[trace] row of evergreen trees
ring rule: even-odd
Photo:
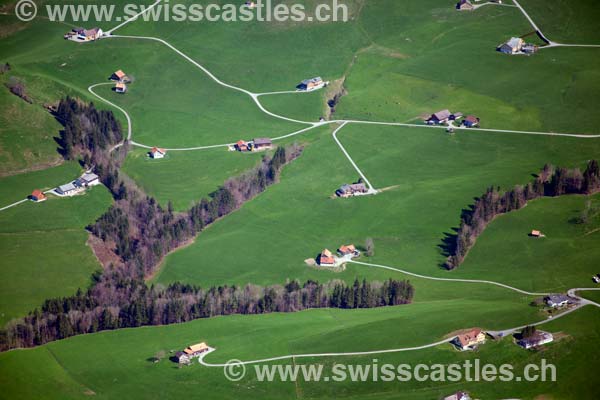
[[[503,192],[497,187],[491,187],[467,210],[463,210],[460,226],[455,237],[446,248],[449,254],[445,264],[446,269],[455,269],[461,264],[478,237],[496,216],[520,209],[526,205],[528,201],[547,196],[553,197],[568,194],[592,194],[600,191],[600,169],[597,160],[591,160],[583,173],[578,169],[555,168],[551,165],[546,165],[536,179],[525,186],[516,186],[511,190]]]
[[[86,292],[78,291],[74,296],[46,300],[41,308],[34,311],[25,318],[9,323],[4,331],[0,331],[0,350],[22,347],[30,347],[76,335],[120,328],[177,323],[220,315],[245,314],[259,314],[277,312],[293,312],[313,308],[341,308],[346,309],[391,306],[410,303],[414,294],[414,287],[407,281],[388,280],[382,283],[355,280],[351,286],[342,281],[333,281],[323,284],[316,281],[308,281],[302,284],[294,280],[286,284],[263,287],[253,285],[212,287],[207,290],[195,286],[176,283],[164,288],[153,286],[148,288],[142,280],[132,279],[119,272],[112,273],[99,278],[100,282]]]

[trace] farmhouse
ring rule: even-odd
[[[364,183],[358,183],[354,184],[345,184],[335,191],[338,197],[346,198],[360,195],[368,193],[368,189]]]
[[[474,116],[470,115],[465,118],[464,118],[463,122],[462,122],[465,127],[475,127],[479,125],[480,119]]]
[[[485,333],[480,329],[476,328],[459,335],[455,338],[454,343],[459,349],[463,350],[468,350],[472,349],[478,345],[485,343]]]
[[[242,140],[238,140],[240,141],[236,142],[235,147],[236,150],[241,152],[245,152],[249,150],[248,144],[244,141]]]
[[[457,4],[456,6],[457,10],[464,11],[471,11],[475,9],[475,8],[472,3],[468,0],[460,0]]]
[[[59,186],[60,187],[56,188],[56,192],[64,196],[71,196],[81,191],[81,189],[76,186],[73,182],[67,184]]]
[[[361,253],[355,248],[356,247],[352,244],[348,245],[344,245],[340,247],[337,251],[339,255],[343,257],[346,256],[358,257]]]
[[[100,183],[98,175],[97,175],[93,173],[85,172],[80,178],[75,181],[75,185],[77,186],[84,187],[89,187],[97,185],[101,184]]]
[[[41,191],[37,189],[33,191],[30,197],[31,200],[35,202],[41,202],[46,200],[47,198],[45,194]]]
[[[542,238],[546,236],[541,232],[542,231],[537,230],[532,230],[529,235],[531,237],[538,238]]]
[[[469,400],[471,399],[469,395],[466,392],[460,391],[444,398],[444,400]]]
[[[210,349],[206,343],[203,342],[201,343],[189,346],[185,349],[176,353],[175,358],[176,361],[181,364],[187,364],[194,358],[198,357],[202,354],[206,352]]]
[[[323,81],[321,77],[314,77],[316,78],[307,79],[302,81],[297,87],[298,90],[303,91],[310,91],[317,90],[322,88],[326,85],[324,81]]]
[[[320,266],[324,266],[329,267],[335,266],[335,258],[334,258],[332,253],[328,249],[324,249],[319,256],[318,263]]]
[[[568,305],[571,301],[571,300],[568,296],[562,295],[549,295],[544,298],[544,302],[550,307],[555,308],[560,308]]]
[[[112,76],[111,75],[111,80],[125,83],[130,81],[128,76],[121,70],[117,70],[119,71],[114,72]]]
[[[540,48],[536,45],[528,43],[526,43],[522,46],[522,50],[524,53],[531,54],[536,53],[539,49]]]
[[[115,86],[115,92],[120,93],[124,93],[127,91],[127,87],[125,83],[121,82],[117,82]]]
[[[425,121],[430,125],[443,124],[449,121],[451,115],[450,111],[446,109],[433,114]]]
[[[77,28],[73,29],[73,32],[76,33],[77,40],[82,41],[94,41],[100,38],[103,34],[103,33],[102,29],[96,27],[91,29]]]
[[[166,150],[161,148],[153,147],[149,153],[150,157],[154,159],[160,159],[165,157],[167,151]]]
[[[527,338],[523,338],[517,342],[518,345],[526,349],[534,348],[552,342],[554,339],[552,334],[547,332],[540,331],[536,331],[533,335]]]
[[[271,139],[267,138],[256,138],[255,140],[254,138],[252,145],[252,149],[253,151],[257,151],[271,149],[273,145]]]
[[[497,48],[497,50],[505,54],[515,54],[520,53],[524,44],[524,43],[523,39],[515,37],[513,37],[508,41]]]
[[[176,352],[175,357],[175,361],[180,364],[189,364],[191,360],[189,356],[184,352],[182,351],[178,351],[180,352]]]

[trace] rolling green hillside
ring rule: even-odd
[[[260,383],[251,375],[236,384],[226,380],[221,369],[197,365],[180,368],[167,358],[189,344],[204,341],[218,350],[206,359],[217,364],[233,358],[248,360],[292,354],[373,351],[435,343],[464,328],[504,329],[545,320],[549,315],[531,304],[537,297],[486,284],[430,280],[354,263],[337,273],[305,265],[323,249],[353,243],[361,249],[368,237],[375,242],[374,256],[359,259],[437,278],[459,278],[497,281],[526,291],[563,292],[574,287],[591,287],[600,254],[597,214],[584,224],[576,222],[588,200],[597,206],[600,196],[572,196],[534,201],[522,210],[497,218],[482,235],[458,271],[442,270],[444,237],[455,232],[462,211],[491,185],[508,188],[531,181],[546,163],[572,168],[600,158],[600,138],[552,136],[553,132],[599,135],[600,48],[546,48],[531,56],[507,56],[494,50],[513,35],[540,44],[525,16],[514,6],[487,5],[472,12],[457,12],[451,0],[347,0],[351,19],[344,23],[288,23],[132,22],[114,33],[145,38],[117,37],[79,45],[61,38],[77,22],[53,23],[42,17],[25,24],[12,15],[12,1],[0,0],[5,7],[0,14],[0,63],[9,62],[14,68],[0,78],[3,83],[13,75],[24,81],[36,104],[29,105],[0,86],[0,176],[0,204],[0,208],[26,197],[34,189],[45,190],[74,179],[83,171],[76,161],[60,163],[54,140],[61,127],[42,107],[70,94],[95,103],[98,108],[113,111],[126,130],[126,116],[87,90],[100,82],[93,92],[124,109],[132,117],[133,143],[121,170],[163,206],[172,201],[175,211],[184,211],[228,180],[258,164],[262,155],[228,152],[225,147],[168,152],[166,159],[150,160],[141,145],[181,149],[217,145],[260,137],[279,137],[307,127],[321,118],[421,124],[422,117],[445,108],[480,117],[482,128],[545,132],[549,135],[461,130],[450,136],[442,129],[349,123],[336,135],[352,159],[380,194],[339,200],[333,196],[335,189],[360,177],[331,135],[340,124],[327,124],[276,143],[302,143],[305,152],[283,170],[281,181],[203,231],[193,243],[168,255],[148,284],[166,286],[177,281],[201,286],[285,284],[289,280],[410,279],[416,290],[413,304],[396,307],[354,310],[318,309],[298,313],[218,317],[167,326],[124,329],[75,337],[35,348],[0,353],[0,397],[14,399],[144,398],[169,399],[192,397],[227,399],[436,399],[464,388],[480,399],[578,400],[596,397],[599,343],[600,312],[592,305],[542,326],[555,334],[556,341],[538,351],[521,350],[509,338],[489,342],[476,352],[458,352],[446,344],[410,352],[331,358],[293,359],[293,363],[391,363],[452,363],[472,359],[521,367],[544,358],[558,365],[558,382],[468,382]],[[95,187],[83,196],[25,203],[0,212],[0,326],[40,306],[46,298],[73,295],[78,288],[85,289],[100,266],[88,245],[85,227],[105,212],[113,201],[105,187]],[[599,44],[597,5],[589,0],[561,1],[520,0],[546,35],[557,42]],[[293,90],[301,80],[317,76],[333,83],[329,88],[312,93],[257,94]],[[114,93],[108,77],[120,68],[133,79],[125,96]],[[149,37],[166,40],[227,84],[251,91],[252,95],[224,86],[169,47]],[[342,93],[333,115],[327,116],[327,101]],[[536,241],[526,236],[531,229],[541,229],[547,237]],[[87,21],[106,30],[117,23]],[[151,358],[162,350],[168,357],[155,364]],[[252,100],[254,95],[268,111],[284,117],[269,115]],[[595,291],[580,294],[598,302]],[[190,5],[193,0],[176,0],[168,3]],[[303,0],[309,9],[321,1]],[[85,0],[84,4],[112,2]]]

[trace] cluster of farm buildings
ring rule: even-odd
[[[496,50],[500,52],[506,54],[512,55],[521,54],[531,54],[535,53],[539,50],[539,46],[531,43],[526,43],[522,38],[518,37],[512,37],[512,38],[498,46],[497,46]],[[474,11],[478,6],[473,4],[471,0],[460,0],[456,5],[456,9],[460,11]],[[502,0],[491,0],[492,3],[502,4]]]
[[[317,257],[315,261],[319,266],[324,267],[334,267],[339,265],[346,261],[356,258],[360,256],[360,251],[352,244],[347,245],[343,245],[337,250],[337,254],[339,257],[335,256],[330,250],[324,249]]]
[[[462,351],[476,350],[481,345],[485,343],[488,335],[494,338],[501,338],[502,334],[485,333],[481,328],[474,328],[463,332],[455,337],[452,343],[456,348]],[[522,335],[516,337],[516,344],[525,349],[533,349],[551,342],[555,339],[551,333],[537,330],[535,330],[532,334],[526,337]],[[553,294],[544,297],[544,302],[546,306],[552,309],[561,309],[575,303],[576,300],[568,296],[560,294]]]
[[[87,188],[98,185],[100,184],[99,177],[94,173],[87,171],[80,177],[73,181],[63,185],[61,185],[52,190],[45,192],[38,189],[35,189],[28,198],[34,202],[42,202],[47,200],[46,193],[50,192],[61,197],[67,197],[76,195],[84,192]]]
[[[517,37],[513,37],[497,47],[497,50],[502,53],[511,55],[524,54],[531,54],[535,53],[539,50],[539,46],[530,43],[526,43],[523,38]]]
[[[230,150],[234,151],[245,152],[252,152],[268,150],[273,148],[273,144],[271,139],[267,138],[256,138],[251,141],[240,140],[230,147]]]
[[[465,116],[460,112],[456,112],[452,113],[447,109],[445,109],[430,115],[425,121],[429,125],[442,125],[447,124],[453,127],[455,122],[465,127],[470,128],[479,126],[480,122],[479,118],[473,115],[469,115]]]
[[[86,42],[93,41],[97,40],[102,37],[103,33],[102,29],[95,27],[91,29],[87,29],[79,27],[77,27],[66,33],[64,36],[65,39],[80,42]]]
[[[125,94],[127,90],[127,86],[131,81],[130,77],[127,75],[121,70],[118,70],[112,74],[110,78],[110,80],[114,81],[115,83],[114,91],[117,93]]]
[[[474,328],[456,336],[452,343],[458,350],[465,351],[477,350],[479,346],[485,344],[487,337],[487,333],[478,328]],[[522,337],[516,340],[517,345],[525,349],[537,348],[553,341],[554,337],[551,333],[537,330],[530,336],[526,337]]]

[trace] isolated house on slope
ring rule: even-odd
[[[245,141],[241,140],[239,140],[235,145],[236,150],[240,151],[241,152],[245,152],[249,150],[248,145]]]
[[[431,125],[439,124],[443,124],[449,121],[451,115],[450,111],[446,109],[447,110],[442,110],[436,113],[432,114],[426,122]]]
[[[41,202],[46,200],[47,198],[45,194],[41,191],[37,189],[33,191],[30,197],[31,200],[35,202]]]
[[[120,93],[124,93],[127,91],[127,87],[125,83],[121,82],[117,82],[115,86],[115,92]]]
[[[340,197],[345,198],[356,196],[368,193],[368,187],[363,183],[358,183],[354,184],[345,184],[336,190],[336,195]]]
[[[112,76],[111,75],[111,80],[126,83],[130,81],[128,76],[121,70],[117,70],[119,71],[114,72]]]
[[[520,38],[514,37],[508,41],[497,48],[497,50],[505,54],[515,54],[520,53],[524,44],[524,40]]]
[[[149,153],[150,157],[154,159],[160,159],[165,157],[167,151],[166,150],[161,148],[153,147]]]
[[[353,244],[349,244],[351,245],[342,245],[337,251],[340,256],[345,256],[352,255],[353,257],[357,257],[360,253]]]
[[[475,127],[479,125],[480,119],[474,116],[470,115],[463,120],[463,125],[466,127]]]
[[[457,4],[456,6],[457,10],[464,11],[471,11],[475,9],[475,8],[472,3],[468,0],[460,0]]]
[[[103,34],[103,33],[102,29],[95,27],[96,28],[88,29],[83,29],[79,28],[77,31],[78,39],[85,41],[94,41],[100,38]]]
[[[534,348],[551,342],[555,339],[551,333],[540,331],[536,331],[533,335],[527,338],[520,339],[517,343],[518,345],[526,349]]]
[[[311,91],[319,89],[324,87],[325,83],[321,77],[314,77],[316,78],[307,79],[302,81],[297,87],[298,90],[303,91]]]
[[[451,395],[444,398],[444,400],[471,400],[470,396],[465,392],[460,391],[456,393]]]
[[[571,302],[571,298],[565,295],[549,295],[544,298],[545,303],[550,307],[555,308],[560,308],[566,306]]]
[[[331,267],[335,265],[335,258],[334,258],[332,253],[328,249],[324,249],[319,256],[318,265],[323,266]]]
[[[469,350],[476,346],[485,342],[485,333],[480,329],[473,329],[469,331],[462,334],[458,335],[454,341],[454,343],[459,349],[463,350]]]

